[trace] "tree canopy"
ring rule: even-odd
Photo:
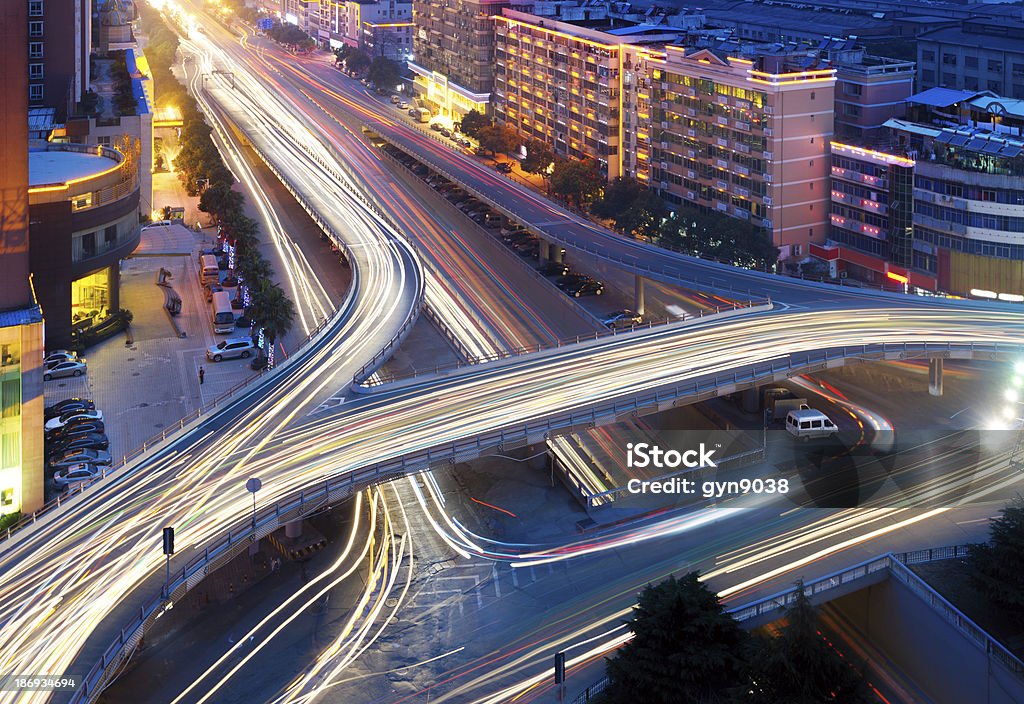
[[[347,53],[345,60],[345,65],[347,70],[351,73],[356,74],[360,74],[369,69],[372,61],[370,56],[363,49],[353,49]]]
[[[677,579],[673,576],[656,585],[648,585],[641,593],[628,627],[636,636],[607,661],[607,673],[610,682],[601,699],[602,704],[635,704],[641,692],[644,704],[699,704],[728,701],[742,685],[747,635],[724,610],[717,596],[700,582],[696,571]]]
[[[531,140],[526,147],[526,157],[522,160],[521,165],[523,170],[528,173],[544,175],[545,179],[548,175],[548,171],[554,162],[555,158],[552,148],[545,142],[538,140]]]
[[[489,125],[479,130],[477,136],[482,147],[495,154],[499,153],[510,154],[516,150],[522,143],[522,138],[515,129],[504,125]]]
[[[401,66],[397,62],[385,57],[375,57],[368,67],[367,78],[375,84],[376,86],[390,90],[395,90],[398,85],[401,81]]]
[[[750,701],[755,704],[864,704],[872,701],[862,672],[847,658],[840,655],[821,633],[817,612],[806,595],[802,582],[797,582],[797,598],[786,614],[786,622],[777,638],[763,637],[754,649],[751,659],[750,674]]]
[[[600,193],[605,181],[597,162],[591,159],[581,160],[556,158],[550,180],[551,187],[554,192],[570,200],[578,206],[590,201]]]
[[[682,250],[695,256],[725,261],[735,265],[750,268],[762,268],[773,265],[777,261],[779,253],[766,236],[758,232],[749,222],[711,211],[703,212],[695,208],[680,207],[661,226],[656,235],[660,243]]]
[[[1019,626],[1024,626],[1024,499],[1019,495],[1001,511],[1000,517],[992,521],[990,527],[990,539],[988,543],[974,546],[971,551],[972,579],[977,588]]]
[[[471,110],[462,117],[460,125],[460,131],[467,136],[474,138],[478,138],[482,129],[491,125],[490,119],[476,110]]]

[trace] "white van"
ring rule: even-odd
[[[226,291],[213,292],[211,300],[212,322],[215,334],[226,334],[234,332],[236,327],[235,318],[232,307],[229,293]]]
[[[200,276],[201,284],[215,284],[219,283],[219,268],[217,260],[215,256],[211,254],[203,254],[200,259]]]
[[[790,410],[787,415],[785,424],[787,431],[795,437],[805,439],[829,437],[839,430],[832,421],[822,412],[809,408],[795,410]]]

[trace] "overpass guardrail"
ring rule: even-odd
[[[208,574],[229,561],[238,552],[292,520],[353,495],[355,491],[402,476],[421,472],[433,466],[471,460],[492,452],[542,441],[552,434],[568,432],[577,427],[593,427],[630,413],[640,413],[685,399],[697,400],[717,396],[720,388],[770,381],[778,372],[793,373],[838,359],[905,359],[929,354],[938,355],[960,352],[995,354],[1020,354],[1023,346],[997,343],[887,343],[811,351],[752,365],[747,369],[725,374],[710,374],[698,379],[633,395],[626,399],[615,399],[507,427],[491,430],[400,455],[339,476],[327,477],[310,489],[285,497],[258,511],[254,520],[240,515],[236,527],[203,548],[203,552],[174,573],[170,582],[165,584],[161,594],[151,597],[127,626],[123,628],[85,679],[74,701],[89,702],[102,687],[108,672],[114,671],[126,659],[168,600],[178,601]],[[924,553],[909,553],[918,559],[924,561]],[[765,599],[760,611],[771,608]],[[882,564],[871,569],[886,569]]]

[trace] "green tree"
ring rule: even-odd
[[[594,201],[589,210],[600,218],[614,218],[619,214],[631,207],[645,189],[639,182],[632,178],[624,177],[617,177],[604,187],[602,196]]]
[[[510,154],[522,145],[522,137],[515,129],[504,125],[491,125],[481,129],[477,136],[482,147],[495,154],[499,153]]]
[[[723,261],[739,266],[751,268],[763,268],[772,266],[777,260],[779,253],[766,236],[758,232],[749,222],[714,212],[703,212],[695,208],[682,207],[676,210],[674,216],[665,220],[655,236],[661,244],[680,249],[695,256]]]
[[[633,618],[628,624],[635,637],[618,651],[615,657],[605,662],[610,683],[603,696],[602,704],[633,704],[641,700],[646,704],[700,704],[728,701],[742,684],[747,636],[724,610],[717,596],[699,581],[697,573],[693,572],[677,579],[673,576],[659,584],[646,586],[633,610]]]
[[[363,49],[353,49],[347,56],[345,60],[345,64],[348,71],[354,74],[360,74],[368,70],[371,64],[371,58]]]
[[[478,138],[481,130],[491,125],[490,119],[476,110],[471,110],[464,115],[460,123],[460,131],[467,136],[474,138]]]
[[[623,233],[635,237],[652,238],[657,236],[664,220],[668,214],[668,210],[663,200],[654,192],[644,188],[634,201],[625,209],[615,214],[615,229]]]
[[[863,675],[848,658],[841,656],[822,636],[816,611],[805,593],[802,581],[797,583],[797,600],[786,612],[786,622],[777,638],[765,637],[756,644],[750,659],[750,701],[754,704],[777,704],[782,701],[791,704],[867,704],[872,701]]]
[[[590,159],[582,160],[556,158],[550,181],[552,190],[557,194],[566,198],[580,207],[583,203],[591,200],[600,193],[605,180],[596,161]]]
[[[335,64],[338,65],[343,64],[345,60],[352,48],[344,44],[334,49],[335,60]]]
[[[241,253],[256,249],[259,243],[259,223],[255,220],[239,213],[222,223],[226,237]]]
[[[201,194],[198,206],[199,210],[213,215],[220,221],[227,221],[242,213],[244,198],[243,194],[222,183],[217,183],[205,189]]]
[[[265,279],[257,282],[251,290],[252,302],[247,311],[248,316],[254,321],[257,327],[262,327],[271,347],[278,338],[284,336],[292,326],[295,315],[295,305],[278,285]]]
[[[401,67],[397,62],[385,57],[377,57],[372,60],[367,73],[367,78],[377,86],[386,88],[394,91],[401,81]]]
[[[972,580],[978,589],[1010,619],[1020,626],[1024,626],[1024,498],[1018,495],[1001,512],[1001,516],[991,522],[989,543],[974,545],[971,550]]]
[[[272,276],[273,272],[271,264],[260,252],[257,248],[253,247],[243,251],[236,259],[236,269],[241,272],[246,282],[253,284],[260,281],[267,280]]]
[[[545,142],[538,140],[531,140],[526,147],[526,156],[521,162],[521,166],[524,171],[528,173],[541,175],[546,179],[549,175],[549,170],[555,159],[554,153],[550,145]]]

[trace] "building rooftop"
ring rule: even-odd
[[[43,320],[40,307],[37,305],[5,311],[0,311],[0,328],[14,327],[24,325],[39,323]]]
[[[914,95],[907,99],[908,103],[937,107],[947,108],[958,103],[977,97],[981,94],[979,91],[972,91],[952,89],[941,87],[935,87]]]
[[[72,181],[95,176],[118,166],[119,162],[109,157],[98,154],[94,151],[83,152],[55,149],[29,148],[29,187],[35,187],[54,184],[62,184]]]
[[[1020,53],[1024,53],[1024,24],[1011,20],[1007,20],[1005,26],[992,24],[978,23],[971,23],[965,26],[940,28],[920,35],[918,40],[934,41],[946,44],[996,50],[1002,50]]]

